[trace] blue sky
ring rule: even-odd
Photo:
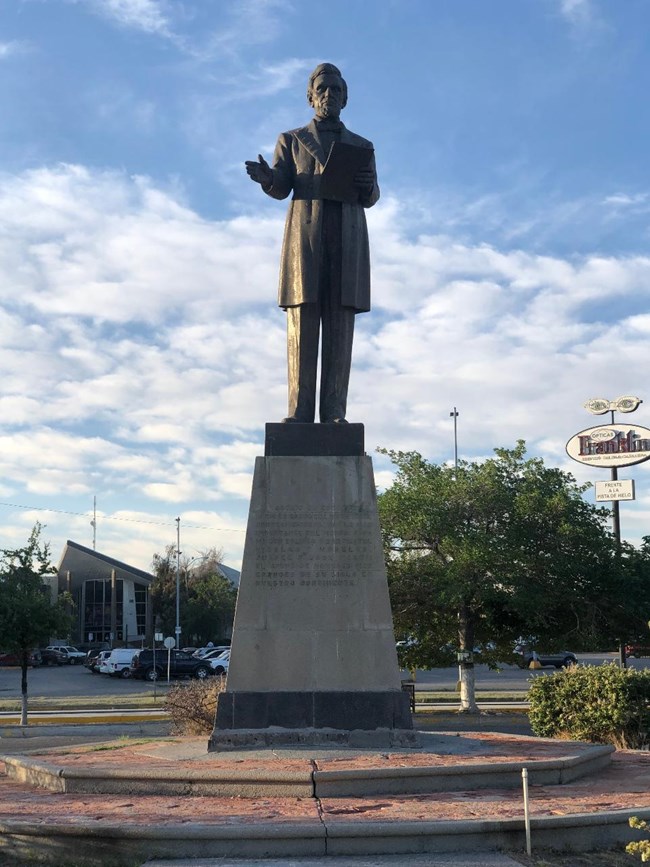
[[[215,545],[235,567],[241,557],[254,456],[262,453],[264,422],[282,419],[286,409],[284,315],[276,306],[277,271],[286,203],[269,200],[245,175],[243,163],[261,153],[270,159],[278,133],[309,121],[305,82],[314,65],[326,59],[340,65],[350,89],[343,121],[375,144],[382,199],[368,214],[373,260],[373,312],[358,317],[348,417],[366,424],[366,446],[418,450],[436,462],[453,458],[452,407],[459,408],[459,455],[473,460],[524,437],[531,452],[591,482],[608,476],[570,461],[563,448],[570,436],[594,422],[582,407],[588,398],[636,394],[647,402],[628,420],[650,427],[650,395],[647,391],[650,332],[648,36],[650,8],[645,0],[331,0],[327,5],[271,0],[3,0],[0,12],[0,344],[0,495],[4,545],[21,544],[35,520],[44,522],[56,559],[65,538],[92,545],[92,503],[97,496],[97,549],[147,569],[153,554],[176,541],[175,517],[181,516],[181,547],[190,558]],[[650,529],[648,463],[619,473],[637,481],[637,502],[622,506],[622,534],[635,542]],[[378,482],[390,483],[390,463],[375,458]]]

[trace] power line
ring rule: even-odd
[[[8,507],[33,511],[47,512],[89,518],[91,516],[86,512],[83,513],[42,507],[0,502],[0,507]],[[126,522],[162,526],[173,526],[175,520],[172,522],[155,521],[114,516],[103,515],[100,520],[105,520]],[[203,525],[197,525],[184,523],[185,527],[193,529],[215,530],[222,532],[245,532],[244,528],[231,528],[215,527]]]

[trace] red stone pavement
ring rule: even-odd
[[[79,818],[107,823],[156,824],[210,823],[215,824],[317,821],[322,814],[330,821],[406,821],[521,817],[523,811],[521,790],[489,789],[421,795],[315,799],[309,798],[240,797],[58,794],[11,782],[4,773],[0,774],[0,819],[72,824]],[[554,742],[481,733],[484,750],[481,754],[459,755],[426,754],[409,754],[388,752],[322,759],[313,764],[309,758],[284,759],[279,751],[269,751],[269,758],[242,758],[242,754],[205,753],[200,762],[214,769],[225,767],[298,770],[317,767],[328,769],[422,765],[512,761],[521,762],[567,754],[575,755],[584,745],[558,741]],[[614,753],[611,767],[576,782],[560,786],[530,786],[531,816],[572,814],[650,807],[650,752],[622,751]],[[183,747],[206,743],[206,739],[177,739],[136,744],[113,742],[110,749],[98,749],[96,744],[28,754],[54,765],[138,768],[197,768],[197,761],[162,757],[172,744]]]

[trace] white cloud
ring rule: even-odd
[[[140,98],[130,87],[112,82],[94,88],[85,94],[85,102],[87,106],[89,120],[94,116],[97,127],[101,128],[103,136],[127,128],[144,135],[150,135],[156,131],[158,123],[158,106],[155,100]]]
[[[618,193],[605,197],[604,204],[620,207],[643,205],[647,203],[650,198],[650,194],[646,192],[632,195],[624,193]]]
[[[560,0],[560,12],[567,20],[573,24],[586,24],[592,21],[595,13],[592,0]]]
[[[241,217],[217,222],[202,219],[183,202],[182,191],[159,188],[149,179],[73,166],[60,166],[0,178],[0,369],[4,388],[0,401],[0,476],[6,501],[52,505],[76,494],[86,505],[95,493],[106,511],[156,515],[166,525],[141,535],[104,529],[105,549],[146,569],[151,555],[173,533],[164,521],[175,513],[212,513],[218,503],[233,559],[239,558],[243,539],[231,528],[243,527],[255,456],[262,453],[263,423],[285,416],[285,316],[276,306],[277,267],[282,233],[282,217]],[[435,461],[453,457],[452,406],[459,407],[459,454],[472,458],[525,437],[532,451],[564,466],[564,441],[590,423],[581,406],[595,391],[609,398],[625,392],[644,396],[649,329],[650,257],[586,255],[568,258],[459,242],[452,237],[425,234],[397,199],[388,198],[369,213],[374,255],[374,312],[358,317],[348,417],[366,424],[366,450],[372,454],[376,445],[421,451]],[[87,532],[86,516],[52,524],[52,533]],[[24,533],[24,516],[8,522],[8,535]],[[391,468],[380,458],[378,481],[388,483]],[[197,529],[193,541],[202,549],[206,532]],[[630,519],[630,532],[639,533],[640,521]]]
[[[602,13],[597,0],[559,0],[559,15],[569,24],[572,36],[580,42],[592,46],[594,42],[594,37],[600,36],[610,25]],[[555,4],[558,0],[553,0]],[[609,18],[613,17],[609,13]]]
[[[155,188],[147,178],[130,178],[119,172],[92,173],[79,166],[62,166],[54,170],[35,170],[20,178],[0,177],[0,224],[6,231],[0,249],[0,272],[4,277],[0,297],[13,297],[19,289],[25,302],[45,314],[83,316],[101,321],[158,323],[174,308],[196,309],[197,320],[213,319],[244,302],[261,303],[275,281],[269,254],[279,248],[278,220],[242,218],[226,223],[208,223],[180,203],[171,193]],[[239,255],[243,244],[249,249],[246,258]],[[20,250],[13,241],[19,237]]]
[[[68,0],[68,2],[80,2],[86,5],[93,11],[113,21],[119,25],[149,33],[165,36],[170,36],[169,22],[167,11],[168,3],[163,0]]]
[[[289,0],[241,0],[229,7],[230,21],[228,25],[211,34],[207,44],[207,48],[197,54],[209,59],[225,55],[232,59],[239,57],[244,49],[274,41],[278,37],[283,25],[283,19],[293,11],[295,5]]]
[[[650,193],[646,192],[640,192],[631,194],[622,192],[606,196],[603,201],[603,205],[605,210],[606,218],[610,220],[628,220],[641,215],[645,221],[647,215],[650,210]]]
[[[0,42],[0,61],[16,55],[26,53],[30,51],[31,47],[28,42],[19,40],[14,40],[7,42]]]

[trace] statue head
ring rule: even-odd
[[[318,117],[338,117],[341,111],[347,103],[347,85],[341,74],[340,70],[332,63],[321,63],[314,69],[309,79],[307,93],[308,102],[313,108]]]

